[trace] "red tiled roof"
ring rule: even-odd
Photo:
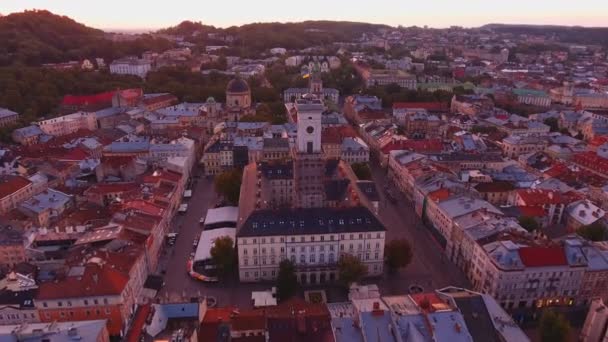
[[[162,171],[158,170],[148,174],[144,175],[143,178],[143,183],[149,184],[150,183],[156,183],[161,180],[164,180],[176,183],[177,182],[181,179],[182,175],[178,173],[170,171]]]
[[[400,140],[392,141],[387,144],[381,148],[382,153],[387,154],[391,151],[396,150],[411,150],[420,153],[440,153],[443,149],[443,142],[439,139],[425,139],[419,140],[409,139],[407,140]]]
[[[448,111],[447,103],[441,102],[394,102],[393,105],[393,109],[425,109],[429,111]]]
[[[450,192],[449,189],[445,188],[441,188],[441,189],[436,190],[428,194],[429,198],[435,201],[441,201],[446,199],[450,196]]]
[[[174,95],[170,94],[164,94],[162,95],[145,98],[143,101],[144,104],[147,105],[165,102],[166,101],[176,102],[179,100]]]
[[[135,160],[137,158],[134,156],[102,156],[101,160],[101,164],[106,165],[117,168],[128,165],[129,164]]]
[[[542,189],[521,189],[516,192],[519,196],[527,206],[541,206],[547,204],[557,204],[564,203],[564,199],[559,192],[550,190]]]
[[[133,200],[127,202],[123,204],[123,209],[133,209],[137,211],[148,215],[153,216],[161,217],[165,209],[159,205],[151,203],[147,201],[141,200]]]
[[[147,317],[151,310],[151,304],[145,304],[140,306],[139,306],[132,324],[126,336],[125,341],[128,342],[139,342],[142,334],[142,330],[146,321]]]
[[[138,185],[132,182],[125,183],[98,183],[93,185],[87,189],[86,193],[104,194],[113,193],[128,192],[133,191],[138,189]]]
[[[83,274],[79,276],[68,276],[65,278],[54,281],[44,282],[40,283],[36,300],[71,298],[78,298],[96,296],[101,296],[120,295],[124,289],[129,280],[129,276],[113,268],[106,264],[100,265],[93,263],[88,263],[84,268]]]
[[[31,181],[21,176],[16,176],[8,175],[0,177],[0,199],[4,198],[31,184]]]
[[[440,304],[438,305],[445,305],[445,303],[436,293],[430,292],[431,293],[426,293],[412,294],[411,296],[412,298],[417,304],[419,306],[424,310],[431,311],[429,312],[435,311],[432,309],[433,305],[434,305]],[[422,306],[425,302],[429,304],[431,306],[427,309],[425,308],[422,308]]]
[[[110,92],[105,92],[97,94],[91,95],[80,95],[82,96],[68,95],[64,96],[61,105],[66,106],[78,106],[99,104],[106,103],[112,103],[112,98],[116,91],[108,91]]]
[[[598,147],[608,142],[608,136],[595,136],[594,138],[589,141],[588,145],[592,147]]]
[[[566,257],[563,248],[559,247],[523,247],[518,250],[520,258],[525,266],[530,267],[558,266],[567,265]]]
[[[475,186],[475,189],[479,192],[483,193],[490,192],[507,192],[513,190],[514,190],[515,187],[510,183],[505,181],[494,181],[496,182],[481,183]]]
[[[533,217],[543,217],[547,216],[542,206],[520,206],[516,207],[520,210],[522,216]]]
[[[58,160],[67,161],[81,161],[86,159],[90,157],[89,153],[82,149],[82,148],[77,147],[70,150],[66,153],[57,157]]]
[[[587,151],[589,152],[585,152],[579,153],[574,155],[572,160],[577,164],[604,175],[608,175],[608,159],[603,158],[599,156],[593,152]]]

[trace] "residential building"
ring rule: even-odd
[[[526,154],[543,151],[548,145],[547,140],[543,138],[535,136],[529,136],[525,137],[519,136],[510,136],[503,139],[499,144],[503,150],[503,154],[511,159],[515,159],[521,155]]]
[[[513,93],[516,97],[518,103],[540,107],[549,107],[551,104],[551,98],[546,92],[538,90],[532,89],[525,89],[521,88],[519,89],[513,89]]]
[[[75,113],[66,115],[46,120],[38,121],[38,126],[43,133],[53,136],[61,136],[70,134],[83,129],[92,131],[97,129],[97,124],[95,112],[77,112]]]
[[[73,196],[64,193],[54,189],[48,189],[35,195],[19,204],[19,210],[34,221],[38,225],[41,227],[47,227],[59,220],[65,212],[75,207],[75,202]]]
[[[584,199],[568,204],[565,210],[565,221],[568,231],[573,232],[577,231],[581,227],[593,224],[597,222],[601,222],[605,217],[606,212],[587,199]]]
[[[402,88],[413,89],[417,89],[417,82],[416,77],[402,70],[374,69],[364,69],[360,68],[360,72],[365,82],[366,87],[383,86],[392,84],[396,84]]]
[[[33,187],[31,181],[21,176],[16,176],[9,175],[5,176],[0,176],[0,214],[4,214],[11,210],[16,208],[22,202],[33,196]]]
[[[0,259],[0,269],[5,269],[3,270],[11,269],[17,264],[28,261],[27,260],[25,249],[24,231],[14,228],[9,224],[2,223],[0,227],[0,255],[2,256]]]
[[[357,137],[353,138],[347,137],[342,141],[341,148],[340,158],[346,162],[350,164],[357,163],[369,163],[369,153],[370,151],[368,146],[361,138]]]
[[[590,342],[603,341],[608,338],[608,332],[606,329],[608,322],[608,308],[604,302],[604,299],[600,298],[596,298],[591,303],[581,333],[579,341],[584,342]]]
[[[543,208],[548,224],[558,224],[562,222],[562,218],[565,210],[565,205],[568,204],[566,198],[556,191],[543,189],[520,189],[512,193],[509,203],[516,206],[541,207]]]
[[[17,124],[19,118],[19,114],[8,109],[4,108],[0,108],[0,128],[5,127],[9,127],[14,125]]]
[[[31,125],[25,127],[16,129],[12,132],[11,136],[14,141],[20,144],[25,146],[29,146],[38,143],[40,136],[45,133],[36,125]]]
[[[35,323],[40,322],[38,312],[34,305],[34,301],[37,290],[36,281],[30,276],[14,272],[10,272],[4,279],[0,280],[0,326],[14,324]]]
[[[25,323],[0,326],[0,339],[8,341],[54,342],[66,342],[78,340],[97,342],[110,342],[110,338],[106,326],[106,321],[102,319],[97,320],[71,321],[48,323]]]

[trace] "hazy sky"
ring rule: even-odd
[[[201,21],[206,24],[223,27],[253,22],[279,21],[283,22],[319,19],[360,21],[393,25],[443,27],[458,25],[468,27],[491,23],[555,24],[563,25],[608,26],[608,0],[415,0],[307,0],[303,1],[277,0],[172,0],[168,1],[148,0],[0,0],[0,13],[5,14],[31,9],[47,9],[57,14],[67,15],[78,21],[97,28],[130,29],[158,28],[175,25],[184,20]]]

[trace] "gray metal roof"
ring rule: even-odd
[[[237,237],[283,235],[320,234],[351,232],[372,232],[385,231],[386,229],[383,225],[366,207],[358,206],[359,207],[337,208],[306,208],[284,209],[266,209],[254,211],[247,219],[237,234]]]

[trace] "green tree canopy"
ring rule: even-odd
[[[210,251],[211,256],[213,261],[217,265],[221,275],[225,276],[231,273],[235,269],[237,257],[232,238],[228,236],[224,236],[216,239],[213,246]]]
[[[565,342],[569,340],[569,336],[571,328],[570,325],[563,315],[557,313],[552,310],[546,309],[542,314],[539,327],[540,337],[542,342]]]
[[[543,122],[544,124],[549,126],[551,132],[558,132],[559,130],[559,126],[558,119],[553,117],[552,117],[545,119]]]
[[[372,178],[371,173],[371,169],[370,169],[368,164],[366,163],[352,163],[351,167],[356,176],[361,180],[369,180]]]
[[[237,169],[233,169],[224,172],[216,176],[214,183],[215,189],[216,192],[221,195],[229,202],[233,204],[238,204],[240,194],[240,190],[242,178],[242,172]]]
[[[279,266],[279,272],[277,278],[277,295],[280,300],[285,300],[291,297],[296,294],[298,287],[297,277],[295,273],[295,265],[289,259],[284,259]]]
[[[606,241],[606,228],[601,222],[597,221],[592,224],[580,227],[577,231],[577,234],[586,239],[592,241]]]
[[[540,225],[537,220],[532,217],[528,216],[521,216],[523,217],[519,217],[518,221],[521,226],[525,229],[530,232],[536,231],[536,230],[540,229]]]
[[[391,240],[385,247],[385,259],[386,263],[390,270],[394,271],[399,268],[404,268],[410,264],[412,260],[413,256],[413,252],[411,246],[407,240],[403,239],[399,239],[395,240]]]
[[[340,257],[338,264],[339,276],[339,281],[344,285],[348,287],[353,283],[358,281],[364,277],[367,273],[367,269],[365,265],[360,261],[358,257],[350,254],[345,254]]]

